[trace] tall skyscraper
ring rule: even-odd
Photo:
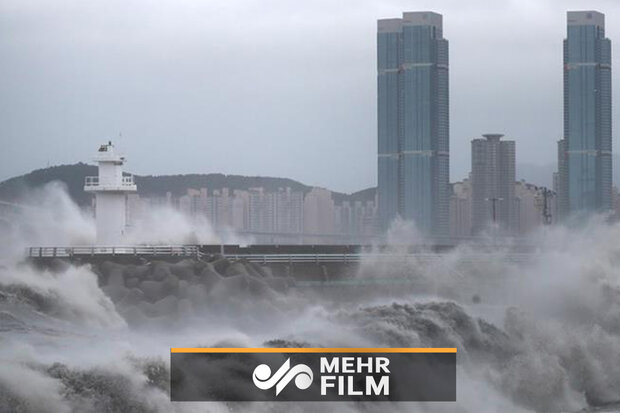
[[[448,42],[442,36],[442,15],[431,12],[405,12],[402,18],[378,20],[377,50],[378,62],[378,209],[380,225],[384,230],[396,216],[415,221],[419,229],[431,236],[447,236],[449,231],[449,141]]]
[[[515,201],[515,141],[500,141],[502,134],[485,134],[482,139],[473,139],[471,143],[471,153],[472,217],[472,233],[476,234],[487,228],[494,221],[504,233],[513,234],[516,228]]]
[[[604,14],[594,11],[568,11],[567,16],[567,37],[564,41],[564,135],[566,155],[558,157],[566,160],[566,183],[559,187],[567,192],[560,195],[560,204],[567,208],[567,213],[606,211],[612,209],[612,199],[611,192],[612,182],[611,97],[611,42],[605,36]],[[562,171],[558,171],[562,182]]]

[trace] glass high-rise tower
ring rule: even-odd
[[[564,169],[559,171],[563,190],[560,194],[559,204],[566,210],[560,211],[562,216],[582,212],[606,211],[612,208],[611,190],[612,186],[611,91],[611,42],[605,36],[604,14],[594,11],[568,11],[567,16],[567,37],[564,41],[564,141],[559,150],[565,150],[565,155],[559,157],[565,161]]]
[[[442,15],[431,12],[405,12],[402,18],[378,20],[377,48],[378,66],[378,209],[381,226],[384,230],[396,216],[415,221],[419,229],[431,236],[447,236],[449,229],[449,145],[448,42],[442,36]]]

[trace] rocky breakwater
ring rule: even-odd
[[[215,311],[242,311],[247,303],[260,301],[271,303],[278,301],[279,297],[295,284],[292,277],[274,275],[270,268],[242,260],[231,261],[225,258],[216,258],[209,262],[188,259],[174,263],[162,261],[154,261],[141,264],[124,264],[108,261],[92,265],[92,270],[97,274],[100,286],[105,293],[114,303],[118,311],[130,325],[144,325],[151,322],[162,321],[168,322],[176,319],[196,317]]]

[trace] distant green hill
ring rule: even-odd
[[[63,165],[40,169],[34,171],[24,175],[12,178],[0,183],[0,199],[10,201],[17,201],[25,197],[30,189],[40,187],[52,181],[60,181],[65,183],[69,194],[74,201],[81,206],[90,204],[92,195],[86,193],[83,189],[85,176],[93,175],[97,175],[97,166],[89,165],[82,163],[71,165]]]
[[[255,187],[263,187],[268,192],[275,191],[279,188],[289,187],[295,191],[309,192],[311,187],[287,178],[261,177],[251,177],[235,175],[213,174],[187,174],[189,175],[134,176],[140,196],[164,196],[168,191],[174,196],[180,196],[186,193],[188,188],[198,189],[206,187],[210,192],[224,188],[244,190]],[[40,169],[24,175],[12,178],[0,183],[0,199],[10,201],[18,201],[26,196],[29,190],[39,187],[53,181],[60,181],[65,183],[69,194],[74,201],[81,206],[89,205],[91,201],[91,195],[83,191],[84,179],[87,176],[97,175],[97,166],[79,163],[71,165],[63,165]],[[349,195],[335,192],[332,195],[335,202],[340,203],[345,200],[356,201],[374,200],[375,188],[369,188]]]

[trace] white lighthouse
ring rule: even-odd
[[[108,144],[101,145],[94,160],[98,163],[98,176],[86,176],[84,191],[95,193],[95,208],[97,239],[97,245],[105,245],[110,246],[123,244],[123,238],[126,230],[127,194],[138,191],[132,176],[123,176],[122,167],[126,159],[116,153],[113,144],[109,141]]]

